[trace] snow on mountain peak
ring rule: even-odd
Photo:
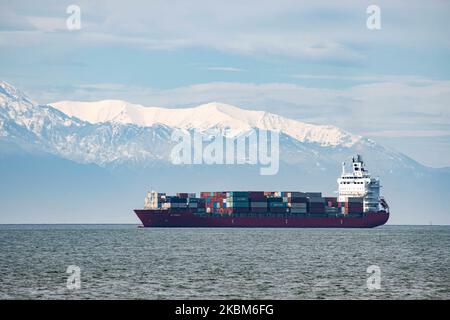
[[[202,131],[213,129],[227,129],[227,135],[233,136],[247,132],[253,128],[281,132],[303,142],[311,142],[329,146],[341,145],[346,146],[351,146],[362,138],[351,134],[333,126],[315,125],[287,118],[263,111],[257,111],[242,109],[228,104],[213,102],[189,108],[170,108],[148,107],[119,100],[104,100],[96,102],[87,102],[65,101],[57,102],[50,104],[55,108],[68,115],[93,123],[112,122],[126,124],[132,124],[143,127],[150,127],[156,124],[160,124],[175,128],[188,129],[194,129]]]
[[[2,106],[4,107],[12,104],[15,108],[24,109],[35,104],[26,94],[21,91],[10,84],[4,81],[0,81],[0,107]]]

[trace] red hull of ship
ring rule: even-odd
[[[353,228],[371,228],[385,224],[389,217],[389,213],[384,211],[365,213],[360,216],[332,217],[297,216],[293,215],[283,216],[266,215],[252,216],[226,215],[222,216],[206,214],[195,214],[191,211],[157,210],[136,209],[134,211],[142,223],[144,227],[206,227],[249,228]]]

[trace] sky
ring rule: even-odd
[[[450,166],[450,1],[369,1],[363,0],[319,1],[252,1],[208,1],[204,0],[174,1],[56,1],[44,0],[37,2],[0,0],[0,78],[18,87],[39,103],[49,103],[62,100],[95,101],[105,99],[120,99],[144,105],[177,108],[215,101],[233,104],[246,109],[265,110],[307,122],[335,125],[354,133],[366,136],[401,151],[424,164],[435,167]],[[367,8],[375,3],[380,9],[381,28],[373,31],[367,27]],[[70,30],[67,25],[69,5],[79,6],[81,26],[80,30]]]

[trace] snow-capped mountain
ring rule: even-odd
[[[356,151],[365,154],[382,169],[391,170],[398,166],[414,169],[419,164],[396,152],[385,148],[372,141],[350,133],[333,126],[314,125],[290,119],[269,112],[244,110],[234,106],[218,103],[211,103],[192,108],[178,109],[147,107],[131,104],[123,101],[111,100],[96,102],[58,102],[51,105],[38,105],[23,93],[5,82],[0,82],[0,137],[15,142],[20,145],[46,152],[81,163],[92,163],[102,166],[132,165],[151,166],[157,163],[166,163],[170,161],[171,134],[175,129],[197,130],[205,135],[218,132],[229,138],[245,133],[254,128],[280,132],[280,161],[292,164],[301,164],[307,167],[322,169],[331,166],[335,167],[344,158],[350,158]]]
[[[194,129],[202,132],[213,129],[227,129],[227,136],[234,136],[245,133],[253,128],[264,130],[281,132],[301,142],[317,143],[323,146],[331,146],[342,145],[348,147],[352,146],[362,138],[351,134],[333,126],[314,125],[295,120],[285,118],[278,115],[262,111],[254,111],[246,110],[230,105],[214,102],[191,108],[176,109],[152,107],[146,107],[118,100],[105,100],[96,102],[84,102],[66,101],[51,103],[52,106],[66,114],[94,124],[107,122],[125,124],[132,124],[143,127],[149,127],[159,124],[174,128],[185,129]]]

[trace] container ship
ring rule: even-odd
[[[198,198],[195,193],[181,193],[171,196],[153,191],[149,191],[145,199],[144,209],[135,209],[134,211],[145,227],[238,227],[301,228],[371,228],[385,224],[389,217],[389,207],[384,198],[380,196],[380,179],[372,177],[365,168],[362,156],[358,155],[352,159],[352,172],[346,172],[346,165],[342,162],[342,175],[337,179],[338,187],[338,197],[324,197],[321,192],[277,191],[235,191],[201,192]]]

